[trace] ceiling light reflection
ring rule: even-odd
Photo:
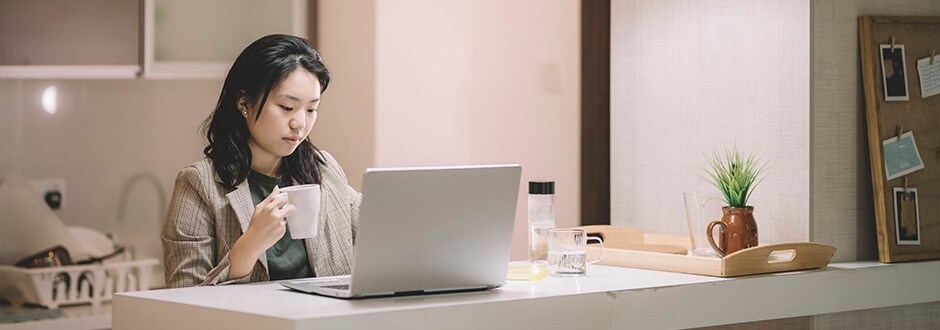
[[[55,114],[57,111],[57,88],[54,86],[48,86],[42,94],[42,105],[45,111],[50,114]]]

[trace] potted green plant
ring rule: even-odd
[[[716,150],[710,155],[706,156],[708,167],[705,171],[708,176],[707,180],[720,190],[727,205],[722,208],[722,217],[720,221],[713,221],[706,227],[706,234],[710,244],[716,251],[722,257],[733,252],[758,245],[758,231],[756,222],[753,215],[754,208],[746,204],[754,190],[764,179],[763,173],[766,168],[767,162],[762,160],[761,156],[754,153],[742,154],[735,146],[732,150],[725,149],[723,154]],[[713,228],[719,225],[721,234],[718,243],[714,242]]]

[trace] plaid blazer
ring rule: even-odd
[[[248,227],[254,208],[247,181],[243,181],[233,190],[224,188],[209,159],[203,159],[181,170],[176,178],[174,190],[161,233],[164,255],[166,284],[168,288],[268,281],[269,277],[265,252],[261,254],[249,275],[235,279],[228,279],[229,265],[228,254],[235,242]],[[316,237],[304,240],[309,263],[317,276],[341,275],[350,273],[353,248],[358,223],[361,194],[348,185],[346,176],[336,160],[327,152],[321,151],[326,164],[321,166],[321,195],[318,232]]]

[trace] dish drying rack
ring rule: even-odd
[[[91,303],[96,308],[103,302],[111,301],[114,293],[144,290],[148,290],[153,266],[158,264],[158,259],[143,259],[141,260],[118,261],[100,264],[75,265],[41,268],[27,268],[4,265],[0,265],[0,297],[16,305],[25,303],[41,305],[54,310],[60,306]]]

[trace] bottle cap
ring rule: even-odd
[[[546,181],[542,182],[536,181],[529,181],[529,194],[544,195],[549,195],[554,194],[555,190],[555,186],[553,181]]]

